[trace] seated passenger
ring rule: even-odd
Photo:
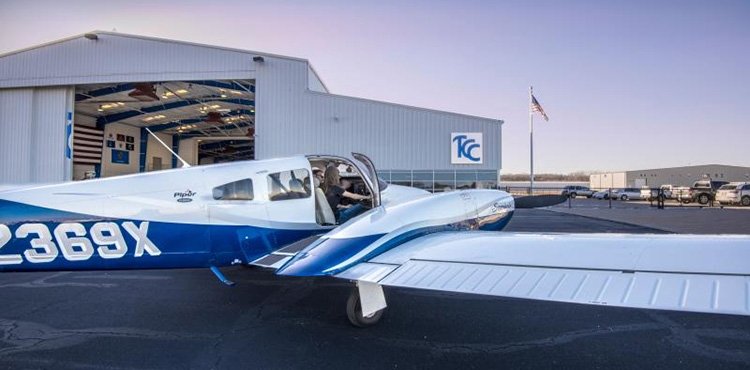
[[[341,180],[337,167],[328,167],[325,172],[324,178],[323,189],[325,192],[326,198],[333,211],[338,223],[343,223],[362,212],[365,208],[360,204],[346,206],[341,204],[342,199],[346,198],[354,200],[367,200],[371,197],[348,192],[347,190],[351,183],[347,180]]]

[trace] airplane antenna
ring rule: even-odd
[[[150,134],[163,146],[182,163],[184,168],[191,167],[187,162],[176,153],[148,128],[146,126],[145,130]]]

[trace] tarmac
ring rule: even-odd
[[[0,368],[145,369],[329,368],[338,369],[367,368],[595,368],[676,368],[747,369],[750,365],[750,317],[646,310],[558,303],[401,289],[386,289],[389,307],[379,325],[364,329],[350,326],[343,311],[351,284],[330,278],[283,278],[258,268],[237,267],[225,269],[227,276],[238,284],[233,288],[224,287],[207,269],[57,273],[0,273]],[[658,229],[547,210],[518,210],[507,231],[662,233]]]
[[[683,206],[669,201],[664,209],[659,209],[644,201],[612,201],[612,208],[609,208],[609,202],[605,200],[585,199],[573,199],[570,204],[570,209],[567,202],[547,209],[549,210],[593,218],[647,227],[674,233],[691,234],[750,234],[750,207],[700,207],[694,204]]]

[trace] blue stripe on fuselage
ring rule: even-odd
[[[512,211],[497,217],[488,217],[480,219],[473,219],[451,224],[418,228],[404,232],[383,243],[372,251],[344,266],[334,268],[358,253],[386,234],[378,234],[352,238],[337,239],[331,238],[322,238],[308,247],[277,270],[277,274],[295,276],[311,276],[334,275],[343,271],[361,262],[366,262],[377,256],[409,241],[423,236],[440,232],[473,229],[479,225],[480,230],[491,230],[498,231],[505,227],[513,215]]]
[[[302,239],[321,230],[315,229],[298,230],[267,228],[249,225],[226,225],[190,224],[149,221],[146,236],[161,252],[157,257],[144,252],[140,257],[135,257],[136,239],[123,227],[123,223],[130,222],[137,226],[141,226],[142,220],[115,219],[76,213],[29,205],[0,199],[0,224],[6,225],[11,233],[11,239],[0,248],[0,256],[21,255],[24,260],[19,264],[0,264],[0,271],[68,270],[127,269],[158,268],[180,268],[216,266],[225,266],[238,261],[246,263],[269,253],[291,242]],[[82,261],[70,261],[65,258],[54,236],[54,230],[60,223],[81,223],[86,231],[85,238],[91,241],[94,251],[90,258]],[[21,225],[36,223],[45,225],[55,244],[58,254],[54,260],[47,262],[31,263],[24,255],[24,251],[32,249],[30,242],[39,236],[33,233],[23,238],[16,237],[16,232]],[[102,258],[97,251],[98,245],[91,239],[91,226],[100,222],[112,222],[117,224],[127,247],[127,252],[122,257],[109,259]]]

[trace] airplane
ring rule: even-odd
[[[516,209],[548,205],[554,201],[526,202],[500,190],[474,189],[437,193],[381,182],[372,161],[361,153],[352,153],[352,159],[330,155],[304,155],[285,158],[224,163],[57,184],[0,190],[0,272],[25,271],[208,268],[226,285],[233,285],[218,268],[235,265],[259,266],[287,276],[329,276],[354,282],[346,307],[347,317],[352,324],[361,328],[378,323],[387,305],[383,286],[598,305],[744,315],[750,315],[750,236],[704,235],[653,235],[524,233],[500,231],[507,225]],[[368,196],[361,214],[339,225],[321,189],[316,186],[312,170],[329,166],[345,169],[353,184],[352,191]]]

